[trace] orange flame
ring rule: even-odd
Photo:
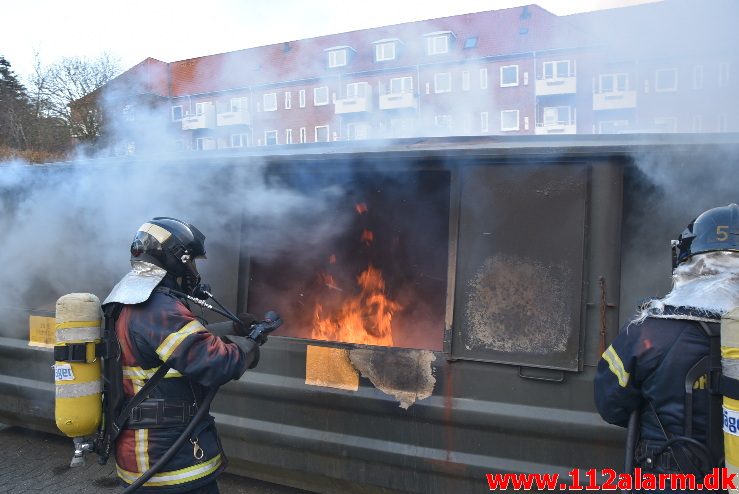
[[[319,274],[320,283],[331,289],[339,291],[343,291],[336,283],[332,275],[327,273],[323,272]]]
[[[373,232],[365,229],[362,234],[360,241],[366,245],[369,246],[372,242],[374,240],[374,236]]]
[[[368,208],[366,204],[364,203],[359,203],[355,205],[355,209],[357,212],[360,215],[367,212],[368,210]]]
[[[323,314],[323,305],[316,304],[314,321],[311,337],[315,339],[372,345],[393,346],[392,325],[392,320],[394,312],[401,308],[400,304],[388,298],[385,292],[385,282],[379,270],[370,266],[357,277],[357,283],[360,288],[360,293],[344,301],[335,314]]]

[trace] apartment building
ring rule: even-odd
[[[535,5],[421,21],[282,43],[169,63],[147,59],[109,84],[107,102],[111,121],[126,121],[116,126],[131,150],[141,145],[136,130],[167,122],[167,141],[182,149],[205,150],[378,138],[444,135],[497,135],[644,132],[738,132],[739,121],[729,102],[737,102],[738,77],[731,75],[739,60],[728,39],[739,10],[734,0],[716,0],[698,3],[687,0],[666,0],[660,3],[559,17]]]

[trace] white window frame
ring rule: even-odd
[[[342,49],[328,50],[328,68],[334,68],[346,66],[348,63],[348,48],[340,48]]]
[[[277,92],[272,93],[267,93],[263,94],[263,111],[267,112],[270,111],[277,111]]]
[[[305,89],[301,89],[300,91],[299,89],[299,107],[301,108],[305,108],[306,104],[306,93]]]
[[[229,100],[229,112],[237,112],[244,111],[248,110],[248,97],[236,97]]]
[[[291,104],[291,91],[286,91],[284,94],[284,108],[287,109],[291,109],[292,105]]]
[[[655,126],[669,126],[671,130],[663,131],[665,133],[673,133],[677,132],[677,118],[672,116],[667,117],[655,117],[654,122]]]
[[[195,115],[197,116],[204,115],[206,106],[211,104],[213,103],[209,101],[206,101],[202,102],[197,102],[195,105]]]
[[[426,41],[426,51],[427,55],[435,55],[444,54],[449,52],[450,38],[450,34],[443,34],[441,35],[437,35],[427,36]]]
[[[394,60],[396,57],[397,50],[395,41],[387,41],[389,42],[377,43],[375,46],[375,61],[378,62]]]
[[[403,76],[405,77],[390,78],[390,94],[394,94],[413,93],[413,77],[409,76]],[[401,86],[397,92],[393,86],[398,84]]]
[[[676,68],[666,68],[664,69],[657,69],[655,72],[655,79],[654,84],[655,92],[672,92],[677,91],[678,85],[678,73]],[[674,84],[668,87],[666,86],[660,87],[659,83],[660,79],[660,74],[664,73],[672,73],[674,76]]]
[[[247,147],[248,143],[248,134],[244,133],[240,133],[236,134],[232,134],[230,137],[230,143],[232,148],[238,148]],[[238,138],[238,144],[235,144],[235,138]]]
[[[480,90],[484,90],[488,88],[488,69],[484,67],[479,69],[479,76]]]
[[[212,137],[199,137],[195,139],[195,149],[201,151],[206,151],[216,149],[215,142]],[[212,147],[207,147],[206,149],[205,143],[207,142],[213,144]]]
[[[606,124],[615,128],[619,127],[628,128],[629,126],[629,121],[624,119],[617,120],[612,120],[600,121],[598,124],[598,133],[604,135],[603,128]]]
[[[453,120],[452,115],[448,114],[438,114],[440,115],[435,115],[434,119],[434,123],[435,127],[447,129],[452,130]]]
[[[728,62],[719,63],[719,67],[718,84],[721,87],[725,87],[729,85],[730,73],[730,67]]]
[[[573,107],[566,105],[543,107],[542,112],[542,117],[541,124],[545,127],[549,126],[566,125],[571,125],[573,122]],[[552,113],[556,115],[556,120],[548,122],[546,118],[547,114],[552,114]],[[562,110],[566,110],[566,120],[559,119]]]
[[[702,115],[693,115],[692,122],[692,132],[697,133],[699,133],[703,131],[703,119]]]
[[[330,130],[328,125],[324,125],[320,126],[316,126],[314,132],[314,142],[329,142],[330,140]],[[318,138],[319,129],[326,129],[326,140],[323,140],[319,141]]]
[[[697,65],[693,67],[693,89],[702,89],[704,84],[704,65]]]
[[[180,121],[184,118],[184,114],[183,107],[182,105],[175,105],[171,107],[171,113],[172,121]],[[175,109],[176,109],[179,108],[179,111],[180,117],[178,118],[175,117]]]
[[[369,136],[369,125],[364,122],[352,122],[347,124],[346,128],[347,132],[346,136],[348,140],[358,140],[367,139]]]
[[[434,92],[438,94],[439,93],[447,93],[452,91],[452,87],[451,72],[445,72],[443,73],[434,73]],[[445,78],[447,83],[448,88],[440,88],[440,81]]]
[[[611,73],[607,74],[600,74],[598,81],[598,93],[619,93],[624,92],[629,90],[629,79],[628,74],[624,73]],[[610,80],[612,89],[608,90],[609,91],[604,90],[604,81]],[[619,86],[619,81],[623,79],[623,86],[621,89]]]
[[[313,89],[314,95],[314,106],[323,106],[329,104],[329,91],[328,86],[320,86],[322,87],[317,87]],[[318,96],[320,91],[325,91],[325,102],[322,98],[320,102]]]
[[[488,112],[481,112],[480,115],[480,131],[481,133],[485,133],[489,132],[489,116]]]
[[[542,79],[558,79],[570,77],[574,75],[571,70],[571,60],[559,60],[553,61],[543,62],[543,68]],[[563,64],[563,63],[567,65],[566,73],[563,75],[559,73],[559,64]],[[547,66],[552,66],[552,76],[547,76]]]
[[[306,127],[301,127],[299,130],[299,143],[303,144],[307,142],[307,136]]]
[[[285,132],[285,144],[291,144],[293,143],[292,136],[292,128],[288,128]]]
[[[513,87],[519,85],[519,65],[507,65],[500,67],[500,87]],[[507,69],[515,69],[515,82],[505,82],[505,77],[504,75]]]
[[[515,109],[516,110],[501,110],[500,115],[500,119],[501,132],[516,131],[520,131],[520,114],[519,110]],[[515,119],[516,123],[515,127],[513,126],[507,126],[509,127],[504,126],[505,120],[505,115],[515,114]]]
[[[264,133],[264,142],[265,146],[273,145],[277,145],[279,144],[278,137],[278,131],[276,130],[265,130]],[[274,144],[269,144],[269,136],[274,136]]]
[[[462,91],[469,91],[470,87],[470,75],[469,71],[466,70],[462,72],[462,80],[461,87]],[[435,81],[435,87],[436,85],[436,79]],[[438,92],[440,91],[435,91]]]
[[[347,83],[346,88],[346,98],[366,98],[371,91],[370,85],[366,82],[354,82],[352,83]]]

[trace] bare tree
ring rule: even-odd
[[[120,73],[120,61],[106,53],[92,59],[81,57],[66,57],[46,67],[41,64],[37,56],[34,72],[30,80],[32,102],[38,115],[61,120],[67,125],[72,136],[83,142],[93,142],[100,136],[102,123],[102,108],[99,100],[100,90],[104,85]]]

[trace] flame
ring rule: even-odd
[[[332,275],[327,273],[323,272],[319,274],[319,279],[321,284],[331,289],[339,291],[343,291],[336,283]]]
[[[314,322],[311,337],[315,339],[372,345],[393,346],[392,325],[392,320],[394,312],[401,308],[400,304],[388,298],[385,292],[385,282],[380,271],[374,267],[370,266],[357,277],[357,284],[360,289],[359,293],[345,300],[334,314],[324,314],[324,308],[319,302],[316,306]]]
[[[366,245],[369,246],[372,242],[374,240],[374,236],[373,232],[365,229],[362,234],[360,241]]]
[[[368,208],[366,204],[364,203],[359,203],[355,205],[355,209],[357,212],[360,215],[367,212],[368,210]]]

